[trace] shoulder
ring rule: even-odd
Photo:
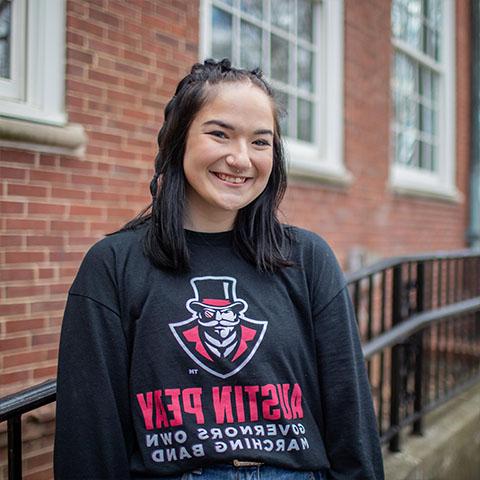
[[[147,228],[148,227],[142,226],[135,229],[119,231],[108,235],[103,238],[90,247],[85,256],[84,262],[95,262],[101,260],[111,260],[118,259],[123,256],[134,253],[140,249],[141,251],[143,239]]]
[[[328,263],[332,263],[339,268],[335,253],[325,239],[318,234],[302,228],[294,226],[286,225],[285,228],[291,240],[293,255],[300,255],[304,258]]]
[[[82,292],[86,289],[93,290],[100,286],[105,287],[107,284],[116,285],[119,275],[128,263],[140,265],[144,261],[143,248],[143,239],[146,229],[145,227],[132,230],[120,231],[105,237],[92,245],[86,253],[83,259],[74,282],[69,292]]]
[[[345,277],[333,250],[326,240],[316,233],[298,227],[290,226],[286,226],[287,234],[291,240],[291,260],[305,272],[311,283],[311,288],[317,295],[322,292],[321,298],[328,300],[332,298],[341,290],[345,287],[346,283]]]

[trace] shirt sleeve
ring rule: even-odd
[[[347,287],[343,287],[315,316],[315,329],[324,425],[325,446],[331,467],[330,478],[337,480],[378,480],[384,478],[382,458],[372,400],[353,308]]]
[[[55,478],[59,480],[68,479],[130,479],[129,460],[133,443],[133,431],[129,404],[128,385],[129,359],[127,343],[118,311],[114,307],[115,301],[110,306],[90,296],[101,283],[103,287],[100,296],[107,297],[115,290],[111,277],[105,273],[104,259],[91,252],[84,261],[68,297],[61,333],[57,382],[57,404],[54,461]]]

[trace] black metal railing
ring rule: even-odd
[[[433,409],[480,380],[480,251],[467,250],[456,252],[439,252],[435,254],[393,258],[378,263],[347,276],[361,335],[377,417],[379,432],[383,443],[389,442],[390,451],[400,450],[400,430],[412,424],[414,433],[422,433],[424,415]],[[9,480],[22,479],[22,452],[21,419],[22,415],[41,406],[54,402],[56,395],[56,380],[52,380],[0,399],[0,422],[8,421],[8,444]]]
[[[8,480],[20,480],[22,477],[22,424],[21,419],[22,415],[35,409],[54,402],[56,398],[56,380],[50,380],[40,384],[26,389],[14,394],[4,397],[0,401],[0,423],[7,421],[8,461]]]
[[[359,325],[377,417],[379,431],[383,443],[389,443],[390,451],[400,451],[400,430],[407,425],[412,425],[414,434],[422,434],[423,420],[426,413],[476,382],[480,381],[480,251],[467,250],[456,252],[441,252],[431,255],[420,255],[386,260],[347,276]]]

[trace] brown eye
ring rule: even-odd
[[[208,132],[208,134],[216,137],[224,139],[228,138],[225,133],[226,132],[220,131],[210,131],[212,132]]]

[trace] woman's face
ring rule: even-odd
[[[187,182],[185,227],[196,231],[223,231],[231,229],[238,210],[246,206],[261,194],[266,186],[272,169],[274,118],[271,100],[260,88],[248,82],[221,83],[212,88],[209,99],[193,120],[188,133],[183,166]]]

